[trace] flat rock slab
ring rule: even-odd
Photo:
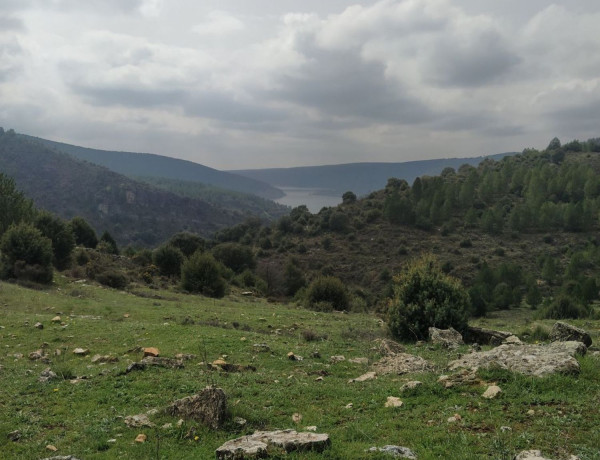
[[[374,364],[374,369],[379,375],[390,374],[401,374],[432,371],[433,367],[432,364],[419,356],[403,353],[396,353],[396,354],[389,356],[383,358]]]
[[[546,345],[517,345],[505,344],[488,351],[471,353],[449,363],[449,369],[454,370],[462,368],[477,368],[498,367],[522,374],[540,377],[555,373],[572,374],[578,374],[580,370],[579,362],[573,357],[578,354],[583,355],[586,351],[585,345],[581,342],[570,341],[572,342],[556,342]]]
[[[391,457],[396,458],[402,458],[414,460],[417,460],[417,456],[413,451],[408,448],[401,446],[388,445],[381,447],[372,447],[365,452],[380,452],[386,454]]]
[[[238,438],[227,442],[216,450],[216,458],[220,460],[226,460],[233,459],[237,460],[268,457],[270,449],[281,450],[286,452],[311,450],[321,452],[330,446],[330,442],[329,435],[310,432],[297,432],[293,430],[279,430],[277,431],[258,431],[251,435]]]

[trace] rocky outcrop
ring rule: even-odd
[[[279,430],[277,431],[258,431],[251,435],[238,438],[227,442],[216,450],[216,458],[219,460],[237,460],[257,458],[264,458],[268,456],[271,449],[288,452],[297,451],[312,451],[321,452],[330,446],[330,442],[329,435],[309,432],[297,432],[293,430]]]
[[[453,328],[451,327],[448,329],[440,329],[433,327],[429,327],[428,331],[430,340],[434,344],[438,344],[446,348],[454,349],[459,346],[464,344],[463,338],[461,334]]]
[[[397,353],[383,358],[374,364],[374,370],[378,375],[391,374],[401,374],[431,371],[433,368],[432,364],[419,356],[403,353]]]
[[[208,386],[198,394],[175,401],[165,410],[169,415],[189,419],[195,420],[214,429],[218,429],[225,423],[227,412],[226,413],[227,397],[222,389]]]
[[[571,341],[572,342],[556,342],[546,345],[519,345],[509,344],[501,345],[489,351],[471,353],[449,363],[449,369],[454,370],[462,368],[498,367],[522,374],[540,377],[555,373],[572,374],[578,374],[580,369],[579,363],[574,356],[578,354],[583,355],[587,351],[584,343]]]
[[[590,347],[592,344],[592,340],[590,334],[585,330],[563,322],[556,322],[553,326],[550,336],[551,341],[555,342],[576,341],[584,343],[586,347]]]

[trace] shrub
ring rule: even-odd
[[[557,298],[542,311],[542,317],[548,319],[573,319],[589,317],[591,312],[589,308],[579,303],[565,295],[562,295]]]
[[[198,235],[188,232],[181,232],[176,234],[168,241],[168,245],[177,248],[182,252],[184,256],[189,257],[197,251],[200,250],[204,250],[205,242],[203,238]]]
[[[108,269],[108,270],[95,274],[95,280],[101,284],[115,289],[123,289],[128,285],[128,280],[126,276],[122,273],[117,270],[113,269]]]
[[[52,242],[53,256],[53,262],[57,269],[62,270],[68,268],[71,264],[71,258],[72,252],[75,246],[75,238],[71,226],[59,218],[47,212],[40,212],[35,221],[35,225],[45,237],[49,238]]]
[[[287,264],[285,268],[284,277],[284,283],[286,295],[291,296],[295,295],[297,291],[306,285],[306,281],[304,275],[302,271],[294,262],[290,260]]]
[[[256,266],[256,261],[253,252],[249,247],[236,243],[224,243],[213,248],[212,253],[215,259],[225,265],[236,273],[240,273],[247,269],[254,269]]]
[[[178,277],[180,274],[181,268],[184,258],[183,252],[177,247],[168,244],[160,247],[154,251],[152,256],[154,265],[156,265],[161,275],[172,277]]]
[[[309,285],[307,292],[307,301],[310,308],[320,307],[320,304],[329,303],[332,309],[339,310],[348,310],[349,306],[349,297],[345,287],[341,280],[335,277],[328,276],[324,277],[318,278]]]
[[[102,252],[118,255],[119,254],[119,250],[116,242],[112,236],[107,230],[101,236],[99,243],[104,243],[103,245]]]
[[[70,225],[74,235],[76,244],[82,246],[90,248],[96,248],[98,241],[96,234],[94,230],[84,218],[80,217],[75,217],[70,221]]]
[[[435,259],[429,254],[416,260],[412,261],[404,272],[394,278],[394,297],[389,306],[388,315],[388,326],[391,333],[394,337],[404,340],[422,340],[428,338],[428,327],[444,328],[453,327],[460,332],[464,332],[467,325],[467,314],[469,306],[469,296],[460,281],[443,273]]]
[[[471,240],[469,239],[465,239],[461,241],[459,245],[460,245],[461,248],[471,248],[473,245]]]
[[[221,274],[223,269],[222,265],[215,260],[213,256],[197,252],[184,262],[181,270],[182,286],[185,290],[195,293],[200,293],[206,296],[219,298],[225,296],[226,287],[226,283]]]
[[[52,244],[50,239],[43,236],[39,230],[30,224],[21,223],[12,226],[5,232],[0,243],[0,248],[2,264],[2,277],[7,278],[16,278],[44,284],[51,282],[53,274],[52,269]]]

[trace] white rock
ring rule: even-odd
[[[500,387],[496,385],[490,385],[482,395],[482,397],[488,399],[492,399],[498,396],[502,391]]]

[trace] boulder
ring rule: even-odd
[[[297,432],[293,430],[279,430],[277,431],[258,431],[251,435],[238,438],[227,442],[216,450],[216,458],[219,460],[233,460],[257,458],[265,458],[268,454],[267,450],[273,448],[287,452],[298,451],[312,451],[321,452],[330,446],[330,440],[328,434],[321,434],[310,432]]]
[[[501,344],[505,339],[512,335],[512,333],[504,331],[498,331],[479,327],[469,326],[465,334],[465,340],[469,343],[476,343],[482,345],[492,345],[496,346]]]
[[[590,335],[587,331],[564,322],[556,322],[553,326],[550,336],[552,342],[578,341],[583,343],[589,348],[592,344],[592,340]]]
[[[227,397],[222,389],[208,386],[198,394],[174,401],[165,411],[170,415],[195,420],[208,426],[213,429],[219,429],[225,422],[227,415]]]
[[[434,368],[431,363],[418,356],[404,353],[399,353],[384,357],[373,365],[375,371],[380,375],[391,374],[400,374],[430,371]]]
[[[448,366],[450,370],[465,368],[475,369],[479,368],[496,367],[527,375],[540,377],[555,373],[572,374],[578,374],[580,370],[579,362],[574,357],[578,354],[584,355],[587,349],[583,343],[571,341],[572,342],[556,342],[546,345],[514,345],[504,344],[485,352],[474,352],[463,356],[459,359],[450,362]]]
[[[483,398],[488,399],[493,399],[497,397],[502,391],[500,387],[496,385],[490,385],[482,395]]]
[[[403,458],[412,460],[416,460],[417,458],[416,454],[408,448],[400,446],[391,445],[387,445],[382,447],[372,447],[365,452],[374,453],[379,452],[395,458]]]
[[[445,329],[440,329],[433,327],[428,328],[430,340],[433,344],[438,344],[446,348],[456,348],[459,346],[464,344],[463,338],[460,333],[453,328]]]

